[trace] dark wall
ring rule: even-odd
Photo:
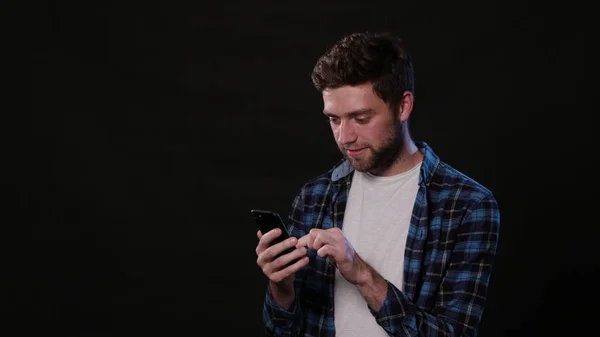
[[[11,252],[4,278],[9,281],[7,313],[17,328],[12,335],[47,336],[85,336],[206,335],[209,328],[226,335],[258,336],[261,328],[260,313],[266,279],[255,264],[255,229],[248,211],[252,208],[269,208],[287,214],[293,197],[303,182],[330,168],[340,158],[321,110],[321,97],[311,86],[309,75],[316,58],[342,35],[355,31],[389,31],[403,37],[415,60],[417,100],[412,122],[413,137],[428,142],[442,159],[492,189],[500,203],[502,219],[501,242],[480,337],[575,334],[581,321],[592,315],[582,306],[597,303],[596,230],[585,187],[594,179],[589,167],[591,123],[582,102],[584,26],[580,10],[522,2],[443,2],[295,3],[242,1],[226,4],[176,3],[98,3],[58,1],[44,4],[36,13],[33,38],[24,43],[33,48],[31,110],[18,141],[6,144],[17,165],[6,180],[13,199],[7,204],[19,228],[31,229],[31,240]]]

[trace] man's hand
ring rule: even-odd
[[[275,229],[263,234],[258,230],[257,235],[259,242],[256,248],[257,260],[257,265],[261,268],[263,272],[270,280],[269,285],[276,302],[282,307],[287,308],[290,306],[295,296],[293,284],[295,272],[304,266],[308,263],[307,249],[303,247],[298,248],[289,253],[282,255],[275,259],[276,256],[287,249],[295,246],[298,240],[293,237],[289,239],[271,246],[272,241],[281,235],[280,229]]]
[[[322,257],[326,257],[333,262],[343,277],[349,282],[355,285],[370,307],[374,310],[379,310],[383,302],[387,292],[387,283],[383,277],[363,260],[359,256],[343,233],[338,227],[325,230],[321,229],[312,229],[309,233],[298,240],[296,247],[300,247],[307,246],[308,248],[317,250],[317,254]]]
[[[339,228],[332,228],[327,230],[319,229],[311,229],[309,233],[298,240],[297,248],[306,246],[311,249],[317,250],[317,254],[322,257],[327,257],[336,267],[344,278],[352,284],[359,285],[367,281],[367,265],[356,252],[350,243]]]
[[[282,255],[276,259],[273,258],[287,249],[296,245],[297,239],[293,237],[287,240],[271,246],[273,240],[281,235],[280,229],[274,229],[263,235],[260,231],[256,232],[259,242],[256,248],[257,260],[258,265],[266,276],[273,282],[278,283],[292,275],[299,269],[305,265],[308,261],[308,257],[306,257],[307,250],[303,247],[298,248],[287,254]],[[286,267],[289,263],[300,258],[300,260]]]

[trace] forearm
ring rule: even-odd
[[[356,285],[359,291],[366,301],[371,310],[378,311],[383,303],[388,292],[388,285],[386,281],[379,273],[366,263],[361,261],[362,276],[360,282]]]
[[[464,331],[464,326],[460,326],[450,320],[442,314],[435,314],[433,312],[427,312],[416,306],[397,288],[385,279],[375,270],[364,263],[362,275],[360,283],[356,285],[359,291],[364,298],[372,314],[377,321],[386,331],[390,335],[395,336],[399,334],[406,336],[426,336],[430,337],[445,336],[462,336]]]
[[[280,283],[276,283],[272,281],[269,281],[269,285],[272,297],[279,306],[285,310],[289,310],[295,298],[295,291],[292,282],[292,285]]]

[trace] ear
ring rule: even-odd
[[[414,95],[409,91],[405,91],[403,94],[398,106],[398,112],[397,110],[398,116],[400,121],[404,122],[409,119],[411,113],[413,108],[414,100]]]

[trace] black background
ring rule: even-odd
[[[78,336],[217,335],[260,336],[260,314],[266,280],[256,265],[255,229],[248,210],[265,207],[286,214],[302,183],[330,168],[340,158],[323,115],[321,96],[311,86],[309,74],[318,56],[343,35],[356,31],[389,31],[402,37],[414,57],[416,70],[416,104],[411,121],[413,138],[427,141],[445,161],[492,189],[501,207],[501,241],[479,336],[571,336],[586,329],[598,306],[598,270],[594,208],[585,193],[593,191],[591,111],[583,106],[584,55],[584,8],[528,2],[295,2],[157,3],[53,1],[34,8],[33,37],[20,43],[34,49],[31,68],[31,110],[25,124],[4,124],[18,136],[6,142],[6,163],[17,163],[5,178],[11,198],[5,205],[13,217],[5,227],[31,229],[31,240],[21,246],[7,234],[3,279],[8,280],[5,316],[13,323],[2,336]]]

